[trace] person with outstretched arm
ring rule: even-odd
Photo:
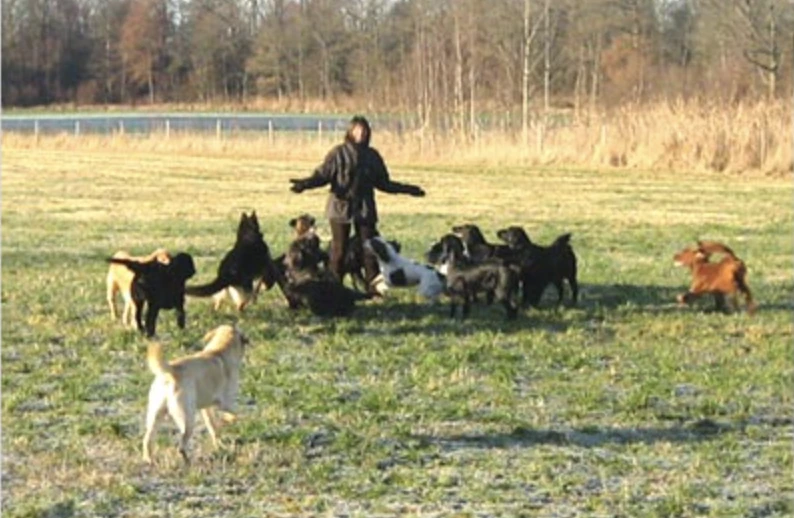
[[[330,270],[341,280],[344,274],[344,259],[349,244],[351,228],[355,230],[361,244],[378,234],[377,227],[378,217],[375,196],[375,190],[393,194],[407,194],[413,196],[425,196],[424,190],[418,186],[392,181],[380,152],[370,146],[371,130],[368,120],[361,116],[355,116],[351,120],[343,142],[331,149],[320,166],[307,179],[290,179],[292,192],[297,193],[331,184],[326,209],[326,216],[329,220],[332,236],[330,256]],[[364,256],[365,279],[369,290],[373,290],[372,282],[379,272],[377,259],[361,251]]]

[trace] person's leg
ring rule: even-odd
[[[356,227],[356,231],[360,238],[359,242],[361,243],[362,247],[361,253],[363,258],[365,274],[365,280],[369,289],[371,289],[371,282],[377,277],[380,272],[380,269],[376,258],[371,254],[365,253],[363,249],[363,244],[366,240],[379,235],[375,223],[357,223]]]
[[[329,221],[331,230],[332,237],[330,255],[330,270],[341,282],[345,273],[344,269],[345,257],[350,235],[351,225],[345,222]]]

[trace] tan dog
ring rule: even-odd
[[[146,430],[143,441],[143,459],[151,464],[151,451],[153,435],[160,417],[167,413],[172,417],[181,434],[179,449],[185,463],[189,463],[187,447],[194,429],[195,415],[199,409],[215,448],[219,445],[217,436],[218,426],[215,421],[214,406],[219,408],[223,422],[233,422],[236,418],[233,413],[240,382],[240,374],[245,348],[250,341],[236,326],[222,325],[207,333],[203,340],[207,344],[202,351],[167,363],[163,358],[162,349],[160,343],[150,343],[147,353],[147,364],[156,377],[150,387],[146,420]]]
[[[737,257],[731,249],[722,243],[711,241],[698,241],[695,248],[686,248],[674,255],[674,260],[677,265],[688,267],[692,273],[692,282],[688,291],[676,297],[679,304],[686,304],[695,298],[705,294],[713,294],[718,311],[725,309],[725,297],[729,295],[733,298],[733,305],[738,308],[737,296],[739,291],[744,295],[748,314],[752,314],[756,307],[746,281],[747,269],[743,261]],[[713,253],[720,253],[725,256],[718,262],[714,263],[708,261]]]
[[[117,294],[121,293],[124,304],[122,316],[122,325],[135,328],[135,307],[133,303],[131,294],[132,282],[135,274],[126,266],[122,264],[110,263],[106,280],[107,286],[107,299],[112,319],[116,320],[118,318],[115,300]],[[112,257],[116,259],[125,259],[137,261],[143,263],[157,261],[163,264],[170,264],[171,256],[167,250],[160,248],[146,256],[134,257],[125,251],[118,251]]]

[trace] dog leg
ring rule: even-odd
[[[117,287],[115,282],[109,278],[107,282],[107,301],[110,309],[111,319],[115,321],[118,318],[116,305],[115,302],[115,298],[117,291]]]
[[[143,333],[145,330],[142,319],[143,317],[143,301],[135,300],[134,303],[134,310],[135,308],[134,314],[135,318],[136,326],[139,332]]]
[[[470,296],[468,292],[468,290],[464,296],[464,297],[462,313],[462,319],[464,319],[468,317],[470,313],[471,303]]]
[[[572,295],[572,305],[576,305],[578,301],[578,284],[575,276],[573,276],[568,278],[568,283],[571,289]]]
[[[756,305],[753,299],[752,294],[748,286],[742,277],[739,277],[736,282],[738,290],[744,295],[747,312],[750,316],[753,314],[756,308]],[[738,308],[738,302],[737,304],[737,310]]]
[[[233,413],[229,411],[224,410],[220,410],[220,414],[222,421],[226,424],[231,424],[237,421],[238,417]]]
[[[229,288],[225,288],[218,292],[213,295],[213,309],[218,312]]]
[[[133,329],[135,329],[136,316],[135,309],[135,304],[131,299],[124,297],[124,306],[122,316],[122,324],[126,327]]]
[[[509,299],[505,298],[502,302],[506,312],[506,318],[509,320],[513,320],[517,318],[517,314],[518,312],[517,308]]]
[[[722,312],[726,312],[727,310],[725,302],[725,295],[721,293],[714,293],[715,307],[716,310]]]
[[[154,384],[150,390],[149,401],[149,405],[147,410],[146,425],[146,429],[143,441],[143,460],[151,465],[152,462],[151,454],[153,437],[156,431],[159,420],[165,407],[166,398],[160,387]]]
[[[236,287],[230,286],[228,289],[232,300],[238,312],[242,312],[245,308],[247,304],[249,299],[248,294],[245,290],[242,291],[237,289]]]
[[[192,412],[188,410],[186,402],[182,397],[177,396],[167,399],[169,413],[179,429],[180,435],[179,452],[183,459],[186,465],[190,465],[190,459],[188,453],[189,440],[192,436],[195,418]]]
[[[155,333],[156,323],[159,311],[159,308],[149,303],[147,309],[145,320],[145,328],[146,336],[150,338],[154,336]]]
[[[206,426],[214,447],[218,449],[220,446],[217,435],[217,428],[210,408],[206,408],[201,410],[201,414],[204,422]]]
[[[557,303],[558,306],[562,304],[564,295],[564,287],[563,283],[561,279],[559,279],[554,281],[554,285],[556,289],[558,294],[558,298]]]
[[[177,324],[180,329],[184,329],[186,324],[186,314],[184,308],[185,307],[181,305],[175,308],[176,314]]]

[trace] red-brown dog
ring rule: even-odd
[[[714,241],[698,241],[696,247],[684,249],[674,255],[674,260],[677,265],[688,267],[692,273],[692,282],[688,291],[678,296],[677,301],[683,305],[704,294],[712,294],[718,310],[725,310],[725,298],[728,294],[732,297],[734,306],[738,309],[738,291],[744,295],[748,314],[752,314],[756,307],[749,288],[746,282],[747,270],[743,261],[737,257],[731,249],[724,244]],[[725,256],[718,262],[713,263],[708,260],[713,253],[720,253]]]

